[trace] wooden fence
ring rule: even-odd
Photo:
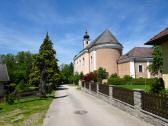
[[[112,90],[113,94],[113,97],[117,99],[127,103],[131,105],[134,105],[134,94],[132,90],[127,89],[119,87],[113,87],[113,92]]]
[[[39,91],[23,91],[25,92],[21,92],[16,94],[16,98],[18,99],[31,96],[36,96],[38,92]]]
[[[91,83],[91,91],[97,92],[97,84],[93,83]]]
[[[145,93],[142,93],[142,109],[152,113],[160,116],[164,118],[168,119],[168,96],[156,94],[147,93],[143,92]]]
[[[101,84],[99,84],[99,92],[103,93],[104,94],[109,96],[109,85]]]
[[[89,88],[89,82],[86,82],[85,85],[88,90]]]
[[[82,81],[82,87],[84,87],[84,81]]]

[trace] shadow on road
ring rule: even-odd
[[[66,90],[69,89],[62,86],[61,87],[57,87],[56,90]]]
[[[67,97],[69,95],[65,95],[61,96],[48,96],[54,99],[57,99]]]

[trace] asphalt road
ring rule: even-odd
[[[51,104],[46,116],[43,126],[152,126],[152,125],[141,120],[111,105],[97,98],[86,93],[76,89],[76,87],[72,86],[64,86],[65,90],[60,90],[56,92],[56,97]]]

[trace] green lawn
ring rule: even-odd
[[[54,94],[53,93],[51,97],[51,94],[50,97],[41,99],[37,97],[32,97],[21,99],[17,101],[14,102],[16,103],[12,105],[8,105],[7,103],[0,103],[0,126],[8,125],[13,126],[22,126],[26,125],[31,126],[41,126],[42,123],[46,113],[53,98]]]
[[[144,91],[149,92],[151,87],[149,86],[151,85],[117,85],[124,88],[131,89],[131,90],[134,89],[143,89]]]

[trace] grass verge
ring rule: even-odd
[[[0,126],[10,125],[11,126],[25,126],[23,125],[32,126],[41,126],[43,122],[43,120],[48,109],[53,99],[54,93],[53,93],[47,98],[41,98],[33,96],[33,97],[24,98],[19,100],[15,100],[15,103],[12,105],[10,105],[6,103],[0,103]]]

